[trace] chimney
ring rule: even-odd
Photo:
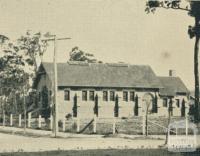
[[[174,70],[169,70],[169,76],[172,77],[176,77],[176,71]]]

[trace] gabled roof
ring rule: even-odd
[[[185,85],[179,77],[157,77],[161,80],[160,81],[164,87],[165,88],[161,88],[160,91],[160,95],[165,96],[174,96],[178,93],[184,93],[188,94],[189,92],[189,91],[186,87]]]
[[[150,66],[144,65],[138,65],[116,64],[112,64],[90,63],[92,64],[86,63],[69,62],[67,63],[59,63],[57,64],[58,78],[58,86],[66,86],[71,87],[69,86],[91,87],[116,87],[139,88],[162,88],[162,84],[160,82],[158,78],[153,71]],[[51,79],[53,78],[53,64],[51,63],[44,63],[41,65],[45,68],[44,69]]]

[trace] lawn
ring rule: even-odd
[[[40,152],[28,153],[24,152],[12,153],[4,153],[0,154],[0,156],[162,156],[168,155],[175,156],[199,156],[200,154],[200,149],[197,151],[193,153],[173,153],[169,152],[166,150],[148,149],[150,150],[144,149],[139,149],[135,150],[131,149],[121,150],[108,149],[106,150],[83,150],[77,151],[73,150],[67,151],[58,151],[44,152]]]

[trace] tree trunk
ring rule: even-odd
[[[168,130],[169,126],[169,125],[171,121],[171,113],[172,112],[168,111],[168,125],[166,134],[165,145],[168,143],[168,134],[169,128]],[[170,132],[169,131],[169,133],[170,133]]]
[[[199,76],[198,65],[198,61],[199,45],[199,40],[200,38],[197,34],[195,41],[194,56],[194,68],[195,84],[195,113],[194,118],[195,116],[195,121],[198,122],[199,120],[199,115],[200,117],[199,112]]]

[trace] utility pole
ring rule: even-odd
[[[53,122],[54,120],[53,124],[54,128],[53,129],[54,137],[57,137],[58,131],[58,117],[59,119],[58,112],[58,108],[57,93],[58,86],[57,83],[57,41],[60,40],[67,40],[72,38],[58,38],[56,37],[58,36],[54,35],[47,34],[46,37],[53,37],[53,38],[42,40],[45,41],[53,41],[54,43],[54,49],[53,60],[54,76],[54,84],[53,82],[54,86],[54,111],[53,110],[54,114],[53,115],[54,119]]]
[[[55,108],[54,113],[54,136],[57,137],[57,134],[59,130],[57,129],[59,129],[58,124],[58,109],[57,94],[57,86],[58,88],[57,83],[57,53],[56,49],[57,43],[56,45],[57,41],[56,34],[54,37],[54,56],[53,60],[54,68],[54,110]]]

